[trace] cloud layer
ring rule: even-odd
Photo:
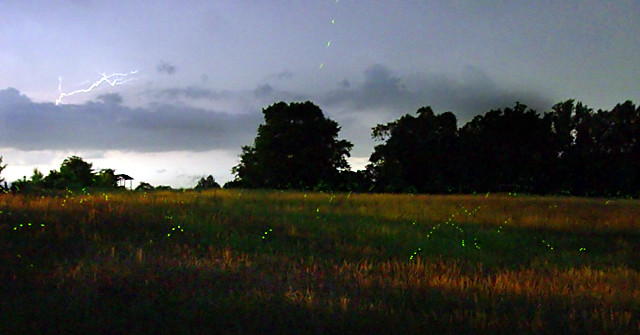
[[[167,62],[161,61],[156,67],[157,72],[161,73],[165,73],[169,75],[173,75],[175,73],[176,69],[177,68],[173,65]]]
[[[452,111],[458,116],[458,120],[468,120],[475,115],[484,113],[492,109],[502,108],[512,106],[517,100],[541,112],[551,107],[554,101],[542,93],[524,89],[499,87],[484,71],[478,68],[469,66],[465,67],[459,79],[449,74],[413,74],[402,78],[396,75],[388,68],[380,64],[376,64],[371,66],[364,71],[364,81],[356,84],[346,79],[338,84],[339,88],[328,93],[322,98],[322,102],[328,106],[339,106],[353,111],[384,110],[396,116],[413,113],[420,107],[430,105],[437,111]]]
[[[155,152],[181,150],[192,151],[202,151],[218,149],[236,150],[241,146],[251,142],[261,118],[260,113],[235,115],[192,107],[169,105],[164,104],[146,108],[130,108],[122,105],[122,98],[117,94],[102,95],[94,102],[87,102],[81,105],[63,105],[57,106],[52,103],[35,103],[14,89],[0,90],[0,141],[3,147],[10,147],[21,150],[64,150],[71,149],[94,150],[113,150],[147,152]]]
[[[502,88],[481,69],[466,66],[460,76],[440,74],[415,74],[402,76],[383,65],[375,64],[363,70],[362,79],[348,77],[337,83],[334,89],[323,92],[309,93],[279,88],[282,84],[266,81],[256,85],[254,89],[236,90],[217,90],[201,85],[182,86],[148,89],[142,95],[149,99],[147,107],[133,108],[124,105],[122,96],[117,93],[104,94],[89,102],[79,105],[55,105],[51,103],[35,103],[14,88],[0,90],[0,146],[24,150],[111,150],[147,152],[226,150],[237,153],[241,146],[251,144],[256,135],[257,126],[263,121],[261,109],[279,101],[311,101],[320,106],[329,117],[339,122],[343,130],[339,136],[356,144],[352,153],[359,156],[369,156],[374,144],[370,139],[371,129],[378,123],[386,123],[408,113],[414,113],[420,107],[430,105],[437,112],[452,111],[457,115],[460,127],[474,116],[494,109],[512,106],[518,100],[541,113],[550,108],[555,101],[538,92],[514,88]],[[229,113],[209,109],[210,104],[223,105]],[[273,76],[273,80],[285,79],[292,75],[286,71]]]

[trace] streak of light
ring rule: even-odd
[[[92,91],[98,87],[105,82],[111,86],[118,86],[133,80],[133,78],[126,78],[130,76],[138,73],[137,69],[128,73],[115,73],[108,75],[105,73],[102,74],[102,77],[87,88],[73,91],[69,92],[62,92],[62,77],[59,77],[59,81],[58,90],[60,94],[54,103],[57,105],[61,104],[63,99],[70,96],[82,93],[88,93]]]

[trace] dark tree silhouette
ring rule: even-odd
[[[560,193],[569,194],[572,188],[572,177],[571,172],[566,163],[568,157],[570,153],[574,138],[574,128],[573,117],[576,108],[583,109],[582,105],[575,106],[574,100],[569,100],[559,103],[553,106],[550,112],[545,113],[543,117],[550,125],[552,136],[550,140],[550,145],[552,150],[555,154],[547,164],[546,169],[548,178],[546,188],[547,192],[552,193]]]
[[[372,136],[386,142],[375,147],[368,170],[375,181],[377,191],[403,191],[439,193],[452,191],[461,192],[511,191],[544,194],[554,193],[593,196],[638,196],[640,192],[640,110],[630,101],[616,105],[612,112],[600,110],[596,113],[581,103],[568,100],[553,106],[543,117],[519,102],[512,108],[493,110],[475,117],[461,128],[456,130],[454,115],[450,113],[435,116],[429,107],[421,108],[417,117],[406,115],[396,121],[375,127]]]
[[[115,173],[115,169],[103,169],[94,177],[95,185],[99,187],[110,188],[116,188],[117,186],[118,179]]]
[[[205,179],[204,177],[200,179],[195,187],[196,190],[215,189],[220,188],[220,185],[217,183],[212,175],[210,175]]]
[[[6,164],[4,165],[2,165],[2,162],[3,158],[4,157],[0,156],[0,175],[5,168],[6,168]],[[0,177],[0,182],[1,182],[5,181],[5,178]]]
[[[86,162],[81,158],[77,156],[72,156],[64,160],[60,168],[60,172],[67,188],[72,189],[79,189],[85,187],[92,186],[94,183],[94,175],[92,169],[92,164]]]
[[[578,195],[603,195],[610,192],[611,182],[606,174],[611,164],[609,154],[610,149],[605,146],[607,139],[605,134],[612,130],[613,123],[609,121],[609,112],[600,110],[596,113],[591,109],[579,102],[574,104],[574,100],[568,100],[554,106],[551,113],[547,113],[545,117],[551,120],[554,138],[553,145],[558,157],[556,167],[550,170],[550,174],[554,176],[557,185],[562,186],[562,193]]]
[[[373,179],[370,171],[366,170],[354,171],[349,170],[347,171],[341,171],[340,176],[340,182],[332,190],[342,191],[349,192],[371,192],[374,188]]]
[[[571,181],[571,194],[578,195],[595,195],[596,184],[600,178],[598,165],[602,164],[597,158],[597,147],[596,138],[593,136],[596,132],[595,128],[593,110],[577,102],[572,120],[573,126],[572,132],[576,136],[566,158],[566,164],[572,176]]]
[[[636,109],[635,105],[629,100],[622,104],[617,104],[611,112],[600,110],[596,113],[578,103],[575,108],[572,119],[572,129],[575,139],[569,149],[563,163],[569,170],[571,185],[571,193],[579,195],[637,196],[639,192],[640,182],[639,170],[640,166],[640,108]]]
[[[387,142],[376,146],[374,152],[369,159],[371,163],[368,168],[377,186],[376,190],[391,192],[407,191],[418,192],[444,192],[449,191],[458,186],[458,179],[457,148],[458,144],[457,131],[457,121],[454,113],[446,112],[436,116],[430,107],[422,107],[417,112],[418,116],[405,115],[398,120],[390,123],[377,125],[373,128],[372,137],[377,140]]]
[[[15,192],[28,193],[32,193],[41,191],[44,187],[44,175],[36,168],[34,168],[32,176],[28,180],[25,175],[23,178],[12,182],[11,189]]]
[[[33,185],[41,186],[44,182],[44,177],[43,173],[36,168],[34,168],[33,173],[30,179],[31,183],[35,184]]]
[[[67,186],[67,182],[63,175],[58,171],[56,170],[50,170],[48,175],[44,178],[43,182],[44,188],[49,189],[56,189],[58,190],[63,189]]]
[[[280,102],[263,109],[265,123],[260,125],[253,146],[242,146],[241,163],[231,170],[236,176],[235,180],[228,185],[238,187],[285,189],[291,188],[310,189],[323,185],[333,185],[338,182],[340,171],[350,168],[346,160],[353,145],[349,141],[336,139],[340,128],[336,122],[325,117],[319,107],[308,101],[303,103],[289,103]]]
[[[603,182],[605,186],[603,192],[607,195],[637,195],[640,187],[639,181],[640,157],[639,145],[640,137],[640,108],[637,109],[631,101],[627,101],[623,104],[618,104],[609,112],[598,111],[596,117],[601,130],[599,134],[600,138],[598,142],[600,149]]]
[[[496,191],[545,192],[550,182],[545,170],[556,155],[551,147],[552,139],[551,127],[549,119],[540,118],[536,111],[529,109],[523,104],[517,103],[513,108],[498,109],[475,117],[460,130],[462,150],[460,165],[466,167],[464,183],[472,186],[475,192]]]
[[[92,169],[92,164],[86,162],[81,158],[77,156],[71,156],[63,161],[59,171],[51,170],[47,176],[44,176],[38,169],[34,169],[33,174],[29,180],[25,177],[12,183],[12,188],[16,191],[28,193],[50,190],[63,190],[65,189],[74,190],[90,188],[109,189],[117,188],[117,177],[114,169],[102,169],[98,173],[94,173]]]
[[[5,178],[0,177],[0,183],[3,183],[4,181],[4,185],[0,184],[0,191],[2,191],[2,193],[6,193],[8,190],[7,184],[6,183]],[[6,168],[6,164],[4,165],[2,165],[2,161],[3,157],[1,155],[0,158],[0,175],[5,168]]]
[[[154,190],[154,187],[150,184],[146,182],[140,182],[140,183],[135,189],[135,191],[149,191]]]

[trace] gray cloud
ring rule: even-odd
[[[195,175],[185,174],[181,174],[177,176],[179,178],[186,181],[186,184],[192,186],[196,186],[201,178],[205,178],[208,176],[204,175]]]
[[[97,102],[88,102],[81,105],[63,105],[57,106],[51,103],[33,103],[13,89],[0,90],[0,142],[3,146],[27,151],[36,150],[113,150],[144,152],[156,152],[180,150],[193,151],[204,151],[218,149],[235,150],[251,142],[262,117],[261,113],[233,115],[226,113],[184,106],[162,105],[145,108],[130,108],[122,105],[120,95],[102,95]]]
[[[411,94],[401,83],[401,79],[392,75],[391,71],[382,65],[373,65],[364,72],[365,81],[358,85],[353,85],[346,79],[339,84],[340,89],[332,91],[325,95],[322,99],[324,103],[330,106],[338,106],[342,105],[355,111],[363,111],[370,108],[389,108],[396,109],[416,99]]]
[[[453,111],[458,117],[459,121],[467,121],[475,115],[484,113],[492,109],[512,106],[517,101],[527,105],[541,112],[550,108],[554,101],[543,93],[525,89],[499,87],[484,71],[478,68],[469,66],[465,67],[460,78],[444,74],[416,74],[402,78],[395,75],[387,67],[377,64],[368,68],[364,73],[364,81],[358,84],[349,83],[346,79],[339,84],[339,89],[329,92],[321,98],[321,103],[334,107],[340,107],[357,112],[363,112],[371,109],[384,110],[397,116],[415,112],[419,107],[429,105],[437,111]]]
[[[23,95],[15,88],[10,87],[4,90],[0,90],[0,108],[4,107],[9,106],[23,105],[31,103],[31,101],[27,96]]]
[[[283,70],[283,71],[276,73],[271,74],[265,77],[263,80],[270,80],[275,79],[280,80],[289,79],[293,77],[294,76],[292,72],[288,70]]]
[[[218,91],[206,88],[192,86],[180,87],[169,88],[151,91],[147,93],[156,99],[165,99],[174,100],[178,98],[184,98],[196,100],[206,99],[207,100],[217,100],[226,99],[231,96],[231,92],[223,90]]]
[[[283,90],[275,89],[271,84],[267,83],[265,84],[260,84],[253,90],[252,94],[259,104],[271,104],[278,101],[286,101],[284,102],[299,101],[297,102],[304,101],[312,99],[304,94]]]
[[[555,103],[544,94],[531,90],[500,87],[485,71],[469,66],[458,76],[443,74],[416,74],[401,77],[383,65],[372,65],[363,74],[363,80],[344,79],[336,84],[336,90],[311,96],[278,89],[271,83],[258,84],[255,89],[236,91],[216,90],[194,86],[169,88],[145,91],[148,96],[159,101],[143,108],[131,108],[123,105],[123,98],[117,93],[99,95],[97,100],[79,105],[55,105],[51,103],[35,103],[14,88],[0,90],[0,142],[2,146],[23,150],[111,150],[155,152],[176,150],[201,151],[220,149],[237,151],[242,145],[250,144],[255,136],[256,127],[263,121],[259,109],[280,101],[301,101],[310,100],[317,104],[344,128],[340,136],[355,142],[354,155],[367,156],[373,143],[370,139],[371,128],[377,123],[389,122],[406,113],[414,113],[420,106],[431,105],[436,112],[453,111],[458,117],[459,125],[471,119],[474,115],[484,113],[492,109],[513,106],[516,100],[542,112]],[[179,99],[220,101],[224,104],[230,104],[232,110],[254,111],[252,114],[232,114],[193,107],[174,101]]]
[[[254,91],[254,95],[257,97],[266,97],[270,96],[273,91],[273,87],[272,86],[268,84],[263,84],[265,85],[258,85]]]
[[[177,68],[173,65],[167,62],[161,61],[156,67],[157,72],[161,73],[165,73],[169,75],[173,75],[175,73],[176,69]]]
[[[298,101],[311,100],[307,95],[289,91],[277,89],[268,82],[263,84],[259,84],[252,90],[240,90],[236,91],[222,90],[215,90],[203,87],[192,86],[182,87],[176,87],[160,89],[153,89],[147,90],[145,94],[155,100],[170,102],[181,99],[185,99],[193,101],[201,100],[220,101],[231,102],[243,108],[251,106],[259,107],[265,104],[270,104],[277,101]]]
[[[111,93],[107,94],[104,94],[97,97],[97,100],[101,101],[105,104],[113,104],[117,105],[122,104],[123,100],[120,94],[116,93]]]
[[[281,72],[277,74],[276,73],[276,78],[280,80],[292,78],[293,77],[293,73],[289,71],[285,70],[286,71]]]
[[[318,99],[321,105],[334,112],[334,118],[342,127],[341,135],[354,143],[352,156],[368,157],[376,143],[371,138],[371,128],[377,124],[392,121],[407,113],[414,114],[420,107],[430,105],[436,113],[451,111],[457,116],[459,127],[478,114],[483,114],[493,109],[513,106],[516,100],[542,113],[550,108],[554,102],[544,94],[531,90],[512,88],[500,88],[483,70],[473,67],[466,67],[459,78],[446,74],[415,74],[403,77],[396,75],[387,67],[380,65],[373,65],[364,71],[364,81],[358,82],[345,79],[337,84],[338,89],[329,92]]]

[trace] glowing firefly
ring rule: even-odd
[[[77,94],[82,93],[87,93],[92,91],[103,83],[105,82],[112,86],[121,85],[134,79],[130,78],[124,79],[129,76],[137,73],[137,69],[128,73],[114,73],[107,76],[106,73],[103,73],[101,78],[85,89],[76,90],[71,92],[62,92],[62,77],[59,77],[59,83],[58,90],[60,94],[55,103],[57,105],[61,104],[63,98]]]
[[[327,48],[331,46],[331,40],[329,40],[326,45]],[[319,67],[321,70],[324,66],[324,63],[320,63]],[[332,17],[331,22],[332,25],[335,24],[335,18],[334,20]],[[339,0],[336,0],[335,3],[336,4],[338,4]]]

